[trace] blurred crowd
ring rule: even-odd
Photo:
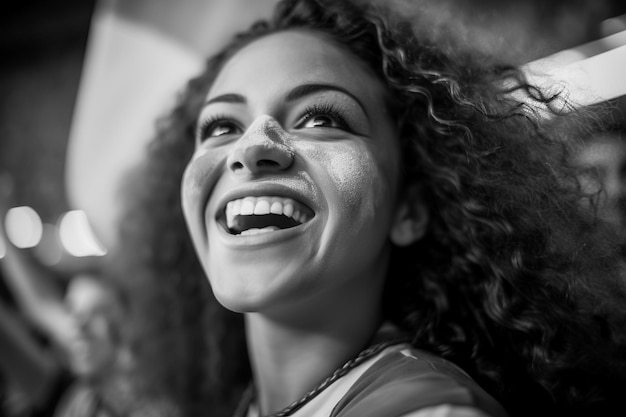
[[[0,239],[4,247],[3,257],[0,262],[0,415],[9,417],[46,416],[91,416],[174,415],[172,411],[158,401],[143,401],[133,384],[133,357],[128,338],[123,333],[123,322],[127,316],[129,305],[127,297],[120,288],[101,274],[95,260],[71,275],[65,270],[44,265],[32,250],[17,248],[7,236],[4,222],[0,222]],[[0,212],[3,218],[7,210],[14,201],[12,180],[5,173],[0,179]]]

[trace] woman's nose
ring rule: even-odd
[[[294,154],[288,143],[288,134],[282,128],[275,119],[269,116],[261,116],[253,122],[253,123],[236,143],[227,160],[227,165],[232,172],[237,173],[248,173],[255,174],[265,172],[279,171],[288,169],[293,164]]]

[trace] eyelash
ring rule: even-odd
[[[314,104],[305,108],[304,113],[298,120],[296,124],[296,128],[303,125],[308,121],[315,116],[329,116],[336,122],[339,128],[344,130],[351,131],[343,116],[342,112],[331,104],[325,103],[321,104]],[[197,136],[200,142],[207,140],[207,133],[217,127],[218,123],[227,123],[238,127],[238,124],[226,115],[216,114],[204,120],[202,120],[197,129]]]
[[[300,126],[312,118],[312,117],[322,115],[326,116],[330,116],[339,126],[339,128],[350,131],[351,130],[345,120],[341,111],[340,111],[335,107],[331,104],[327,103],[321,104],[314,104],[305,108],[304,114],[299,120],[296,126]]]
[[[216,124],[224,122],[236,126],[238,125],[232,119],[225,115],[221,114],[216,114],[206,119],[201,121],[198,126],[196,136],[200,142],[207,140],[207,133],[214,129],[218,125]]]

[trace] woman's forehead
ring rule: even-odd
[[[209,99],[217,95],[235,93],[245,94],[263,87],[273,87],[287,91],[298,85],[316,83],[328,83],[338,85],[361,95],[373,95],[372,99],[381,97],[376,95],[383,94],[383,87],[380,81],[361,59],[344,47],[340,45],[321,32],[292,30],[271,34],[254,41],[233,55],[219,73],[208,94]]]

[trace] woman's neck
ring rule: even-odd
[[[380,312],[376,309],[359,309],[347,304],[341,312],[334,311],[332,318],[313,314],[316,320],[300,325],[279,320],[257,313],[246,314],[246,326],[249,350],[256,389],[257,404],[262,415],[279,411],[302,397],[347,361],[355,356],[370,343],[380,324]]]

